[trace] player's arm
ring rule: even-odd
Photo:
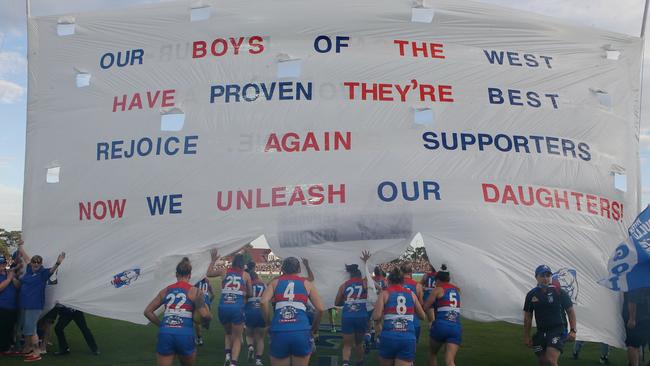
[[[375,321],[379,321],[382,319],[384,310],[384,306],[388,295],[388,293],[382,291],[373,311],[372,318]]]
[[[343,296],[344,290],[344,284],[343,284],[339,287],[335,300],[335,306],[343,306],[344,304],[344,300]]]
[[[212,248],[210,254],[211,252],[211,261],[206,272],[206,277],[221,277],[225,275],[225,270],[222,268],[217,268],[217,261],[218,261],[220,257],[218,253],[218,249],[216,248]]]
[[[421,308],[424,303],[424,294],[423,287],[419,282],[416,287],[416,292],[417,298],[421,306]]]
[[[245,272],[244,271],[243,276],[246,286],[246,297],[249,298],[253,296],[252,284],[252,280],[249,274],[250,273]]]
[[[272,299],[275,289],[277,285],[277,279],[273,279],[267,286],[264,292],[260,301],[263,316],[266,324],[270,324],[271,319],[270,316],[270,303]]]
[[[209,309],[205,303],[205,299],[202,292],[198,288],[194,287],[190,289],[188,294],[194,303],[195,307],[199,314],[203,319],[208,320],[212,319],[212,315],[209,310]]]
[[[157,326],[161,325],[160,324],[160,320],[155,314],[155,310],[159,308],[163,304],[164,294],[165,290],[162,290],[148,305],[145,309],[143,314],[150,322]]]
[[[534,308],[531,298],[532,298],[532,294],[530,292],[526,297],[523,310],[524,312],[524,343],[527,347],[531,347],[532,345],[530,334],[531,329],[532,325],[532,320]]]
[[[427,299],[426,303],[424,305],[424,309],[426,312],[428,316],[430,322],[434,321],[435,319],[435,310],[433,307],[433,305],[435,301],[439,296],[440,298],[440,288],[435,288],[432,292]]]
[[[424,320],[427,316],[424,311],[421,304],[417,299],[415,294],[412,294],[413,298],[416,315],[419,317],[417,318]]]
[[[634,329],[636,326],[636,319],[637,307],[635,302],[629,301],[628,302],[628,309],[629,317],[628,321],[626,325],[628,329]]]
[[[314,285],[310,281],[305,281],[305,287],[309,294],[309,299],[314,307],[315,308],[314,315],[314,319],[312,325],[312,334],[318,334],[318,330],[320,325],[320,321],[323,313],[325,309],[321,299]]]
[[[304,258],[301,258],[303,264],[308,274],[307,280],[311,282],[313,282],[315,278],[314,274],[311,268],[310,267],[308,259]]]
[[[568,336],[568,340],[572,341],[576,339],[577,327],[576,315],[571,298],[566,291],[562,290],[560,292],[561,299],[561,303],[564,310],[565,311],[569,321],[570,329]]]

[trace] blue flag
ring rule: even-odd
[[[638,216],[628,230],[629,238],[618,245],[608,262],[608,267],[609,277],[599,281],[600,284],[615,291],[621,291],[625,292],[639,288],[650,287],[650,204]]]

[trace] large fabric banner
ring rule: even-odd
[[[622,240],[637,208],[639,173],[638,149],[641,39],[634,37],[559,23],[551,19],[487,5],[455,0],[426,1],[415,5],[411,0],[310,1],[179,1],[108,12],[29,18],[29,92],[23,226],[27,251],[44,255],[50,265],[60,250],[68,253],[49,298],[94,314],[143,323],[142,309],[158,290],[173,280],[174,264],[185,254],[194,260],[195,277],[205,270],[213,246],[226,255],[263,234],[276,255],[308,257],[316,273],[316,283],[327,304],[332,304],[337,287],[345,279],[344,264],[358,262],[363,248],[373,252],[370,265],[397,257],[415,237],[422,240],[434,265],[448,264],[454,282],[462,288],[464,315],[474,319],[521,322],[524,294],[534,285],[533,268],[544,262],[557,271],[556,278],[575,293],[580,338],[622,345],[619,298],[595,281],[606,277],[608,253]],[[615,177],[626,177],[628,186],[615,187]]]

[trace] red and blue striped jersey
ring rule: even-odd
[[[360,278],[353,278],[348,280],[344,284],[344,288],[343,292],[344,300],[344,304],[342,313],[342,317],[346,318],[367,317],[367,306],[366,308],[368,294],[367,289],[364,285],[364,281]]]
[[[266,289],[266,284],[258,279],[252,281],[251,285],[252,289],[252,297],[249,298],[246,304],[246,308],[249,309],[255,308],[256,309],[260,309],[261,307],[260,303],[262,295]]]
[[[433,290],[436,286],[435,280],[436,272],[429,272],[424,275],[423,280],[423,300],[426,302],[429,296],[432,292]]]
[[[190,300],[188,295],[192,285],[186,282],[176,282],[166,288],[164,299],[164,305],[165,307],[162,320],[159,329],[159,333],[186,335],[194,335],[192,315],[194,310],[194,302]]]
[[[434,305],[436,313],[436,320],[443,320],[455,323],[460,323],[461,304],[460,291],[456,286],[448,283],[438,284],[438,287],[444,289],[444,293],[442,297],[435,300]]]
[[[404,287],[397,285],[391,285],[386,290],[388,293],[388,298],[384,306],[384,318],[382,335],[395,336],[403,337],[407,339],[415,339],[414,313],[415,308],[412,291]]]
[[[247,285],[244,279],[243,270],[234,268],[229,268],[224,277],[222,283],[222,288],[219,306],[222,307],[239,307],[243,308],[245,304],[245,298],[247,289]]]
[[[304,278],[294,275],[284,275],[277,278],[277,285],[274,290],[273,298],[274,308],[274,315],[270,329],[272,331],[285,331],[310,330],[311,326],[306,313],[306,305],[308,301],[309,294],[307,291]]]

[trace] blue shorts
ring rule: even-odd
[[[30,336],[37,335],[37,324],[39,320],[42,309],[23,309],[21,314],[22,326],[22,334],[25,336]]]
[[[415,324],[415,329],[416,345],[419,341],[419,340],[421,332],[421,327],[419,322],[418,320]]]
[[[261,309],[254,308],[248,309],[248,307],[245,311],[245,324],[247,328],[265,328],[266,325]]]
[[[179,335],[175,334],[159,333],[156,349],[156,352],[161,355],[166,356],[175,354],[182,356],[190,356],[195,350],[195,340],[194,335]]]
[[[311,330],[302,330],[297,331],[271,332],[269,344],[270,348],[270,355],[275,358],[282,359],[292,356],[304,357],[312,353]]]
[[[439,320],[435,320],[432,324],[430,331],[430,338],[435,341],[439,343],[450,343],[454,344],[461,345],[462,337],[462,329],[460,324]]]
[[[416,340],[405,337],[398,338],[396,337],[386,337],[383,333],[380,337],[379,354],[380,357],[386,359],[398,359],[409,362],[410,361],[414,361],[416,349]]]
[[[229,324],[233,324],[238,325],[244,323],[244,313],[242,307],[227,307],[219,306],[218,311],[218,316],[220,321],[222,325]]]
[[[342,317],[342,334],[351,334],[355,333],[360,334],[366,332],[368,327],[368,318],[364,316],[365,317]]]

